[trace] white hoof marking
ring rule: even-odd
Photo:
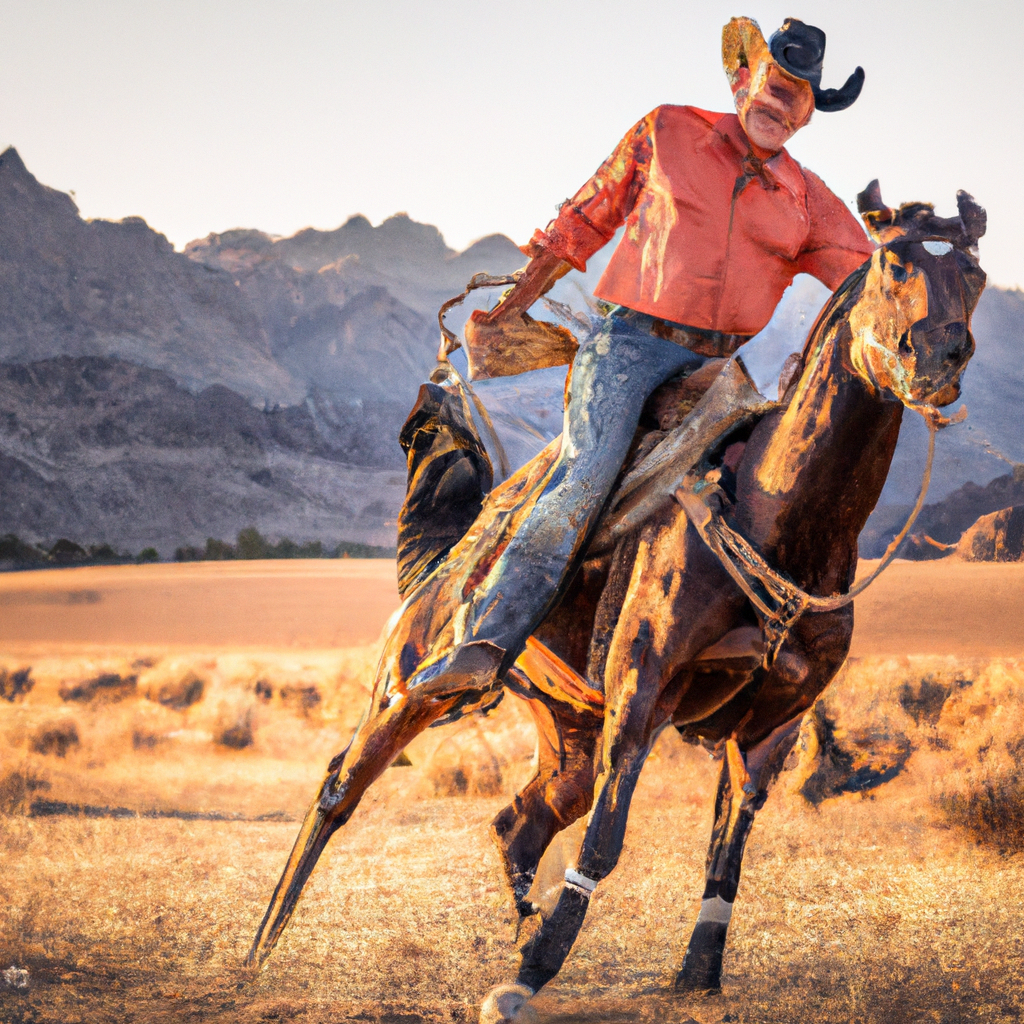
[[[534,1024],[538,1019],[536,1011],[527,1003],[534,993],[528,986],[517,984],[505,984],[493,988],[486,997],[481,1007],[479,1024]]]

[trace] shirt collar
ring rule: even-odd
[[[796,197],[802,198],[807,191],[799,165],[784,148],[763,162],[765,167],[777,181]],[[744,161],[750,151],[750,144],[737,115],[733,113],[723,115],[715,124],[713,130],[733,151],[736,163],[741,170]]]

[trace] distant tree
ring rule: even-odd
[[[204,556],[205,560],[230,560],[236,558],[235,548],[230,544],[226,542],[212,538],[208,538],[206,542]]]
[[[301,547],[289,538],[285,537],[280,540],[269,552],[269,557],[283,559],[303,557],[300,553]]]
[[[235,545],[208,537],[204,548],[184,546],[175,549],[174,560],[179,562],[209,560],[252,559],[337,558],[347,557],[360,558],[396,558],[396,549],[354,542],[342,542],[328,552],[320,540],[308,541],[300,544],[285,536],[273,544],[252,525],[238,532]]]
[[[147,547],[140,552],[136,559],[137,563],[148,563],[159,562],[159,552],[153,547]]]
[[[342,541],[336,548],[331,557],[338,558],[395,558],[397,553],[395,548],[390,548],[370,545],[354,542],[348,542]]]
[[[0,536],[0,562],[12,562],[18,565],[39,563],[45,561],[47,557],[46,553],[38,548],[21,540],[18,536],[12,533]]]
[[[298,558],[320,558],[324,557],[322,542],[318,540],[307,542],[301,545],[285,537],[270,549],[266,557],[291,559]]]
[[[85,549],[76,543],[66,538],[59,538],[49,550],[50,557],[57,565],[66,565],[84,562],[88,560],[89,556]]]
[[[121,564],[133,561],[131,553],[118,553],[108,542],[96,545],[89,545],[87,561],[96,564]]]
[[[254,526],[249,526],[239,532],[236,539],[236,552],[234,557],[247,560],[264,559],[273,556],[270,545]]]

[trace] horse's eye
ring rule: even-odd
[[[906,281],[908,276],[905,267],[896,263],[891,263],[891,269],[892,275],[894,280],[901,283]]]
[[[934,256],[943,256],[949,254],[954,247],[951,242],[939,240],[929,240],[922,243],[924,250]]]

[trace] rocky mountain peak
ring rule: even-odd
[[[79,219],[78,208],[70,196],[40,183],[28,170],[15,147],[8,147],[0,156],[0,210],[3,214],[0,232],[5,235],[22,230],[27,221],[41,219],[46,221],[51,232],[58,229],[66,230]]]
[[[176,381],[196,390],[220,383],[262,405],[264,401],[299,402],[305,393],[272,358],[266,332],[228,274],[215,274],[174,250],[165,236],[151,229],[141,217],[128,217],[119,222],[82,219],[70,196],[38,183],[13,147],[0,154],[0,362],[25,363],[62,356],[120,357],[169,372]]]

